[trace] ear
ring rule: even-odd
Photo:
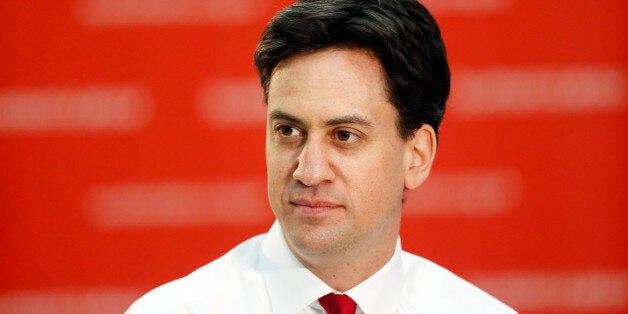
[[[404,182],[405,188],[409,189],[413,189],[418,187],[427,179],[436,153],[437,143],[435,132],[431,125],[425,124],[414,132],[412,137],[407,140],[409,161]]]

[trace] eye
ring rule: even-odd
[[[349,143],[350,143],[354,142],[358,140],[358,136],[355,134],[351,132],[343,130],[338,130],[335,135],[336,139],[342,142]]]
[[[298,129],[292,126],[288,125],[277,125],[275,129],[281,136],[285,137],[289,137],[300,136],[302,132]]]

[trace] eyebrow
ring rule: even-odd
[[[372,123],[361,117],[357,115],[347,115],[325,121],[325,126],[333,126],[343,124],[356,124],[368,127],[372,127]],[[283,120],[302,125],[305,124],[303,120],[283,111],[279,110],[274,110],[270,115],[270,120]]]
[[[372,123],[361,117],[356,115],[346,115],[348,116],[344,116],[326,121],[325,125],[327,126],[331,126],[343,124],[356,124],[368,127],[372,127]]]
[[[280,110],[274,110],[270,115],[270,120],[283,120],[302,125],[303,121],[300,119],[292,115]]]

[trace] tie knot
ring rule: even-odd
[[[345,294],[340,294],[330,293],[318,299],[319,303],[325,310],[329,314],[355,314],[356,309],[357,305],[353,299]]]

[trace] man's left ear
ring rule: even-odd
[[[404,181],[405,188],[410,189],[418,188],[428,177],[436,152],[437,145],[436,134],[432,126],[424,123],[419,129],[414,132],[413,137],[407,140],[409,162]]]

